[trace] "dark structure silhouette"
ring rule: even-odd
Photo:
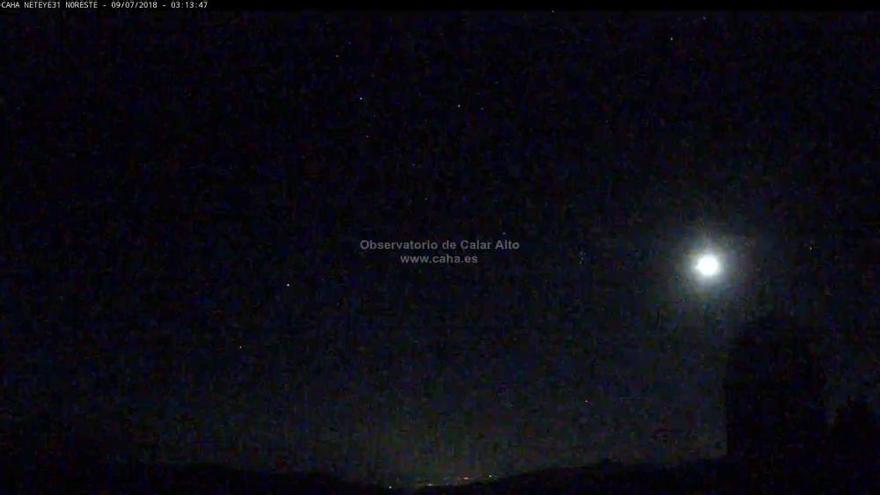
[[[827,442],[827,427],[824,402],[825,374],[816,353],[815,333],[809,329],[801,328],[787,318],[765,317],[748,324],[735,343],[729,355],[724,385],[726,408],[728,456],[745,470],[743,474],[752,484],[749,489],[765,488],[769,490],[794,489],[797,482],[814,483],[816,479],[809,479],[821,465]]]
[[[880,422],[864,397],[850,399],[847,404],[839,409],[831,431],[831,442],[833,456],[831,465],[838,482],[839,493],[877,493],[880,488],[880,439]]]

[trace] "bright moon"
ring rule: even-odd
[[[720,264],[716,256],[709,254],[699,256],[695,268],[700,275],[704,277],[712,277],[716,275],[720,272]]]

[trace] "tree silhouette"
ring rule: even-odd
[[[842,483],[842,488],[849,493],[873,493],[880,488],[876,474],[880,468],[880,423],[865,398],[863,397],[852,398],[838,410],[837,418],[832,428],[831,436],[834,458],[834,466],[837,477]]]
[[[806,329],[798,328],[791,320],[775,317],[764,317],[747,325],[729,354],[724,386],[727,427],[728,455],[744,467],[748,475],[764,486],[773,483],[783,483],[806,478],[792,471],[810,474],[818,467],[827,435],[823,395],[826,378],[815,351],[813,334]]]

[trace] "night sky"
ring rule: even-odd
[[[4,417],[31,424],[54,424],[126,455],[169,462],[215,462],[256,470],[321,470],[353,479],[427,481],[512,474],[546,467],[584,465],[600,461],[672,463],[722,455],[725,445],[721,384],[728,345],[743,321],[771,307],[824,330],[829,414],[878,366],[876,274],[865,263],[877,252],[880,116],[880,19],[874,14],[789,14],[359,13],[212,13],[15,15],[0,19],[0,43],[8,53],[0,71],[2,151],[0,283],[2,294]],[[709,285],[694,280],[691,255],[708,246],[722,257],[723,273]],[[439,248],[421,251],[361,249],[361,242],[434,241]],[[477,256],[477,263],[402,264],[400,255],[440,255]],[[517,242],[518,250],[442,249],[445,241]]]

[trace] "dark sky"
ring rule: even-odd
[[[95,441],[166,460],[215,462],[261,469],[320,469],[353,478],[440,479],[586,464],[608,457],[627,462],[669,462],[720,455],[725,447],[721,382],[727,346],[738,325],[768,301],[825,330],[830,410],[875,366],[868,350],[877,347],[877,296],[865,263],[878,226],[878,143],[880,139],[880,21],[869,14],[390,14],[216,13],[191,14],[7,16],[0,21],[0,42],[11,54],[0,71],[3,148],[2,266],[5,411],[25,422],[61,424]],[[399,255],[444,253],[361,250],[360,241],[501,240],[516,242],[520,249],[446,253],[479,256],[476,264],[403,264]],[[713,288],[694,285],[689,255],[707,243],[723,256],[726,271]]]

